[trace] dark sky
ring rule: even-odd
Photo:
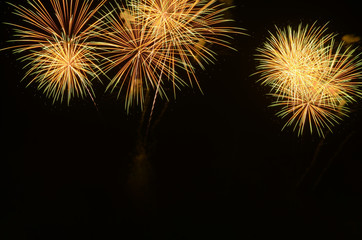
[[[271,100],[266,95],[268,89],[255,83],[256,77],[249,77],[256,70],[253,56],[275,25],[282,26],[317,22],[322,25],[329,21],[329,31],[338,33],[337,41],[345,34],[362,35],[359,7],[344,1],[338,5],[318,1],[293,3],[265,3],[258,1],[235,1],[236,7],[231,12],[236,25],[248,29],[249,37],[236,35],[232,43],[238,52],[217,48],[218,60],[215,65],[208,65],[205,71],[198,69],[197,73],[204,95],[197,89],[185,88],[178,92],[176,101],[171,97],[169,103],[158,98],[147,144],[141,145],[139,133],[144,136],[146,123],[142,123],[142,112],[135,108],[127,116],[122,99],[117,100],[114,94],[104,93],[104,86],[96,84],[98,111],[89,99],[75,99],[70,105],[54,104],[32,86],[26,88],[27,80],[20,82],[25,72],[22,65],[10,51],[0,51],[2,89],[2,126],[1,195],[5,203],[1,205],[1,226],[5,228],[3,239],[68,239],[72,236],[77,238],[122,239],[128,235],[153,239],[255,239],[266,236],[282,236],[294,239],[301,237],[351,237],[362,236],[362,131],[361,127],[362,115],[361,103],[356,103],[350,116],[323,140],[308,133],[298,138],[291,128],[281,132],[284,121],[275,117],[275,109],[267,107]],[[21,22],[10,13],[12,9],[1,0],[1,21]],[[1,24],[0,48],[8,46],[12,32],[9,26]],[[11,2],[27,3],[18,0]]]

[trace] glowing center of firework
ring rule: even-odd
[[[161,14],[162,18],[166,20],[167,19],[169,18],[170,14],[168,11],[163,11]]]
[[[72,63],[69,59],[65,61],[64,62],[65,67],[70,68],[72,67]]]
[[[66,68],[70,69],[70,68],[74,67],[74,58],[73,60],[74,56],[73,57],[71,53],[70,53],[69,53],[65,54],[65,55],[62,62],[63,62],[63,66]]]

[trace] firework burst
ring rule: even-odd
[[[203,62],[209,63],[215,59],[215,54],[207,47],[211,44],[215,44],[230,47],[228,42],[224,39],[229,37],[230,33],[241,33],[241,29],[225,26],[229,20],[223,18],[223,12],[229,8],[224,8],[214,0],[207,3],[198,0],[194,1],[186,0],[177,1],[155,0],[128,0],[126,7],[118,5],[104,11],[102,15],[104,16],[103,23],[98,29],[97,34],[102,40],[101,45],[107,60],[102,66],[105,72],[116,69],[115,74],[107,88],[113,90],[118,88],[119,92],[125,87],[127,92],[125,104],[127,110],[134,103],[142,106],[144,99],[144,90],[152,88],[157,90],[155,96],[159,95],[166,97],[163,87],[166,82],[172,82],[174,93],[176,89],[186,84],[178,75],[178,71],[185,72],[192,86],[192,79],[196,80],[194,62],[203,67]]]
[[[50,0],[54,14],[48,10],[40,0],[27,1],[31,8],[23,6],[19,6],[9,3],[14,7],[16,15],[23,19],[23,25],[8,23],[14,28],[16,40],[12,40],[16,45],[9,48],[13,48],[15,53],[21,53],[26,54],[19,59],[29,62],[26,66],[30,68],[24,77],[32,77],[31,83],[38,82],[38,89],[42,89],[48,97],[53,98],[53,102],[58,100],[62,101],[66,95],[68,105],[71,98],[75,96],[82,97],[87,94],[93,99],[93,94],[91,80],[95,77],[100,70],[97,66],[96,61],[97,55],[94,47],[88,43],[89,38],[92,37],[91,33],[97,23],[89,24],[92,17],[97,10],[104,4],[105,0],[101,1],[95,8],[91,9],[93,1],[84,0],[81,4],[79,0]]]
[[[23,60],[30,60],[28,65],[30,68],[25,75],[24,78],[30,75],[35,77],[28,83],[30,84],[34,81],[38,83],[38,89],[43,89],[44,93],[55,101],[59,100],[63,101],[64,96],[67,96],[67,103],[75,95],[82,97],[87,94],[93,99],[92,85],[89,77],[96,78],[98,69],[95,57],[93,53],[94,48],[91,47],[76,40],[65,37],[59,39],[54,36],[54,37],[48,44],[44,45],[40,51],[37,51],[25,56]]]
[[[178,58],[182,68],[186,70],[191,86],[194,79],[196,83],[198,82],[194,73],[194,62],[204,69],[204,63],[214,63],[216,54],[208,47],[213,44],[219,45],[233,49],[226,39],[231,38],[231,34],[235,33],[240,34],[244,29],[235,27],[231,27],[228,23],[233,20],[224,17],[224,13],[231,7],[226,7],[222,4],[217,4],[217,0],[206,1],[200,0],[130,0],[128,5],[134,10],[136,19],[143,19],[145,27],[149,29],[152,35],[157,36],[162,36],[164,40],[162,43],[170,58]],[[174,69],[175,65],[169,66]]]
[[[103,40],[97,43],[101,46],[103,54],[107,59],[102,66],[105,73],[113,69],[117,69],[107,88],[113,91],[119,86],[118,96],[124,87],[126,88],[126,97],[125,106],[127,110],[135,103],[142,107],[144,100],[144,89],[156,88],[161,96],[165,96],[162,86],[162,77],[175,79],[175,82],[183,84],[183,81],[179,78],[174,70],[168,66],[175,64],[175,58],[170,58],[166,51],[168,50],[163,47],[164,38],[159,36],[154,36],[144,25],[143,19],[135,19],[135,13],[130,9],[124,8],[123,6],[117,5],[116,7],[112,7],[104,12],[103,24],[98,27],[97,35]]]
[[[331,130],[332,126],[340,122],[343,116],[348,116],[349,109],[347,105],[362,95],[360,88],[362,82],[358,81],[362,76],[362,62],[355,50],[342,44],[336,45],[333,34],[326,34],[326,25],[318,28],[314,24],[310,27],[300,25],[296,31],[289,26],[283,30],[276,28],[276,34],[271,36],[265,43],[263,47],[258,49],[256,59],[259,63],[258,72],[261,76],[260,80],[261,84],[269,86],[271,90],[271,95],[276,99],[271,106],[277,106],[282,108],[276,115],[283,118],[289,116],[289,119],[283,127],[294,125],[294,130],[298,128],[298,135],[302,134],[307,124],[312,134],[314,129],[320,136],[324,136],[323,129]]]

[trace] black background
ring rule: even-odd
[[[1,206],[2,239],[67,239],[71,238],[124,239],[143,237],[154,239],[254,239],[264,236],[288,237],[292,239],[312,237],[351,239],[362,235],[362,188],[361,127],[362,113],[361,104],[354,104],[351,116],[340,125],[333,128],[333,134],[328,133],[324,141],[307,133],[298,138],[291,128],[281,131],[284,121],[274,116],[275,110],[267,107],[271,100],[265,94],[269,90],[256,84],[257,77],[249,77],[256,70],[253,55],[275,25],[282,27],[289,24],[295,26],[301,22],[310,24],[317,20],[320,25],[329,21],[329,31],[338,33],[337,41],[345,34],[362,35],[359,5],[344,1],[335,6],[332,2],[284,2],[234,1],[236,7],[229,12],[236,21],[235,25],[246,28],[249,36],[235,36],[231,43],[239,52],[216,48],[219,55],[215,65],[207,65],[205,72],[198,68],[197,73],[204,95],[196,88],[185,88],[178,92],[176,100],[172,98],[168,104],[158,98],[146,151],[140,146],[138,131],[144,134],[145,122],[141,126],[142,112],[136,107],[126,114],[122,98],[117,100],[115,94],[105,93],[103,84],[95,83],[97,110],[90,99],[75,99],[69,104],[54,104],[32,86],[26,88],[27,80],[20,82],[24,73],[23,66],[9,50],[0,52],[1,70],[2,124],[1,199],[6,201]],[[11,12],[12,8],[1,1],[1,21],[21,23]],[[13,32],[9,26],[1,24],[1,49],[7,46]],[[25,4],[26,1],[10,1]]]

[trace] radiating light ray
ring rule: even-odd
[[[93,0],[50,0],[52,12],[39,0],[28,0],[29,7],[16,5],[11,3],[15,10],[14,14],[18,16],[23,20],[23,24],[7,23],[14,27],[15,34],[14,35],[15,39],[10,41],[16,44],[7,49],[13,49],[14,53],[25,54],[19,59],[28,63],[25,66],[29,68],[24,78],[31,77],[28,85],[32,83],[38,83],[38,89],[43,89],[44,93],[55,101],[62,101],[66,97],[68,105],[71,98],[76,96],[83,97],[87,94],[91,97],[94,102],[91,80],[96,77],[101,70],[98,66],[97,59],[99,57],[94,46],[89,43],[93,33],[93,30],[98,23],[90,21],[94,14],[107,0],[103,0],[93,7]]]
[[[263,47],[258,49],[256,59],[259,63],[257,67],[260,76],[259,83],[271,87],[271,94],[275,99],[272,105],[283,108],[276,115],[283,118],[290,117],[283,128],[294,125],[294,130],[298,129],[298,135],[302,135],[306,126],[309,126],[310,132],[317,131],[318,135],[324,137],[323,128],[332,131],[333,126],[341,121],[342,117],[348,116],[349,109],[347,105],[355,101],[357,97],[362,97],[361,85],[362,69],[362,62],[359,54],[356,54],[356,50],[350,47],[344,48],[343,43],[336,45],[333,34],[326,34],[326,25],[317,28],[314,23],[311,27],[300,25],[296,31],[289,26],[284,30],[277,28],[275,35],[271,33],[271,37],[265,42]]]

